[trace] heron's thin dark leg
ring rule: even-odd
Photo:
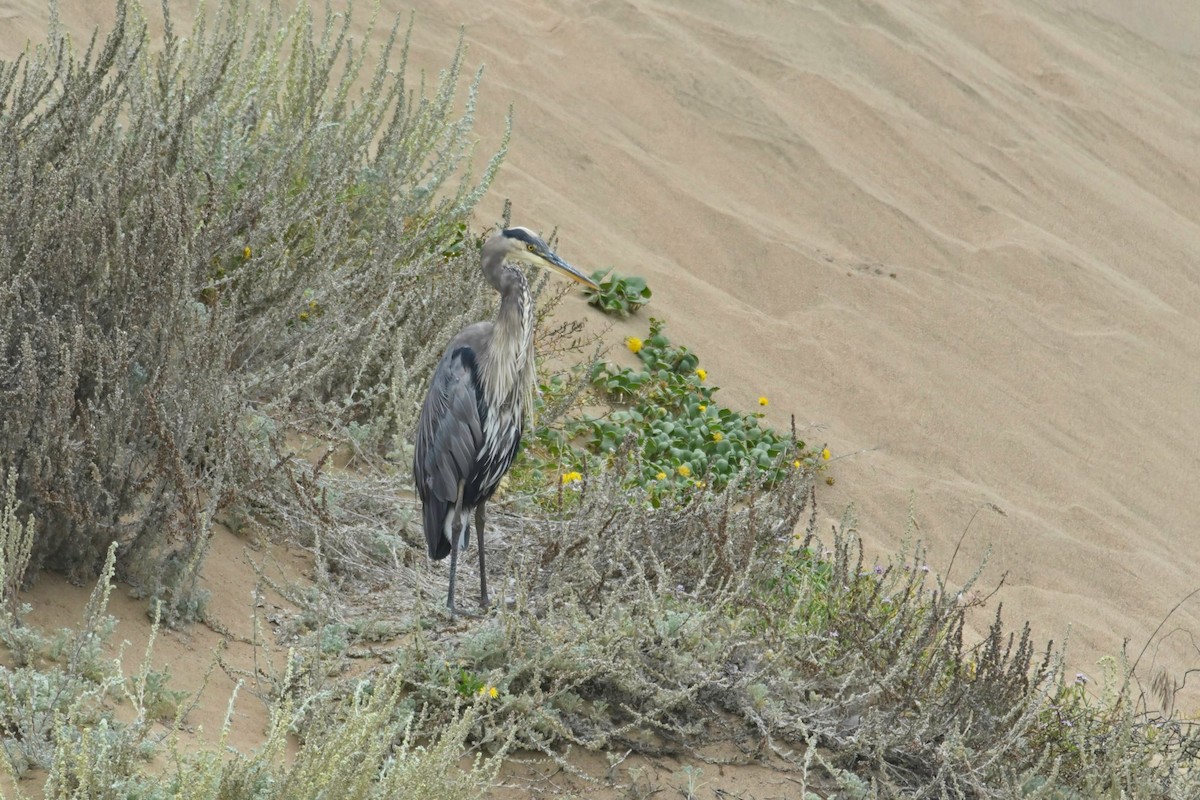
[[[464,487],[464,482],[460,481],[458,486],[457,497],[451,520],[451,556],[449,586],[447,604],[451,617],[455,616],[456,609],[454,601],[457,564],[461,538],[461,532],[463,514],[462,507],[462,502]]]
[[[476,508],[476,534],[478,542],[480,585],[480,604],[482,608],[487,609],[489,605],[486,576],[485,563],[484,538],[485,509],[486,501],[481,500]]]
[[[452,541],[449,584],[447,607],[452,618],[455,616],[455,603],[454,599],[457,562],[459,549],[457,536]]]

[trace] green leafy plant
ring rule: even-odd
[[[713,398],[719,387],[711,384],[698,356],[685,346],[673,345],[663,332],[663,321],[651,318],[647,339],[629,338],[626,343],[642,363],[640,367],[620,367],[610,362],[600,362],[592,369],[591,382],[617,407],[610,414],[584,422],[590,448],[597,452],[612,453],[629,437],[642,458],[638,482],[657,493],[709,487],[720,491],[741,469],[757,470],[766,483],[776,482],[790,471],[819,463],[821,454],[806,450],[805,443],[760,424],[763,414],[739,412],[719,405]]]
[[[636,311],[650,300],[652,293],[644,278],[633,276],[623,276],[614,271],[598,270],[592,273],[592,279],[600,286],[599,290],[585,290],[589,304],[608,314],[613,314],[624,317]]]
[[[719,388],[711,383],[698,355],[686,346],[672,344],[664,332],[664,322],[651,317],[647,338],[629,337],[625,343],[642,364],[628,368],[602,359],[548,376],[540,382],[534,400],[535,420],[553,408],[552,422],[535,425],[510,476],[515,489],[536,498],[547,508],[565,512],[580,496],[584,475],[606,468],[616,451],[629,441],[638,458],[638,468],[628,476],[630,483],[645,488],[653,505],[668,495],[680,497],[709,489],[720,492],[740,471],[751,471],[760,485],[774,485],[792,471],[821,471],[830,457],[828,449],[812,450],[794,435],[787,435],[762,424],[764,413],[745,413],[721,406],[713,397]],[[579,380],[588,382],[592,393],[580,401]],[[604,413],[596,414],[596,405],[607,407]]]
[[[460,697],[467,698],[472,698],[486,688],[486,683],[473,673],[464,668],[460,668],[455,681],[455,691]]]

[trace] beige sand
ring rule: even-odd
[[[990,547],[989,576],[1010,576],[1001,596],[1010,622],[1032,620],[1037,636],[1061,638],[1070,626],[1073,663],[1086,672],[1129,639],[1135,655],[1165,613],[1200,582],[1200,262],[1200,7],[1186,0],[1159,3],[1157,12],[1130,14],[1121,2],[840,2],[553,0],[417,2],[415,59],[434,70],[446,62],[461,24],[467,26],[470,67],[487,64],[478,127],[484,149],[495,144],[509,103],[517,108],[512,152],[478,220],[490,224],[511,196],[519,223],[561,231],[560,253],[577,264],[645,275],[656,294],[650,312],[667,319],[671,336],[698,349],[725,402],[750,409],[760,394],[770,397],[769,422],[785,427],[794,413],[806,439],[832,448],[837,483],[819,498],[831,519],[853,502],[864,538],[878,554],[898,546],[911,496],[933,568],[945,569],[955,543],[978,509],[950,579],[962,581]],[[0,0],[0,57],[10,57],[45,25],[41,0]],[[1177,674],[1200,659],[1187,634],[1177,633],[1157,656]],[[1199,600],[1179,611],[1168,628],[1200,632]],[[62,13],[73,29],[100,19],[75,0]],[[616,335],[645,329],[637,322],[619,326]]]
[[[1195,553],[1200,540],[1200,182],[1200,61],[1170,47],[1190,41],[1181,31],[1200,31],[1198,6],[1129,20],[1040,11],[1034,3],[908,3],[548,2],[527,1],[506,12],[486,2],[419,3],[419,55],[433,65],[448,50],[458,25],[467,25],[472,63],[487,63],[481,125],[485,140],[510,102],[517,110],[513,150],[484,214],[512,196],[520,221],[562,230],[561,251],[569,260],[646,276],[656,292],[651,311],[669,320],[669,334],[699,350],[725,401],[748,408],[766,394],[770,421],[784,427],[794,413],[808,440],[830,444],[837,484],[820,497],[831,518],[853,502],[865,539],[882,554],[898,545],[911,496],[933,568],[943,569],[972,514],[989,503],[969,531],[950,579],[963,580],[990,547],[989,576],[1010,575],[1002,597],[1010,622],[1033,621],[1037,635],[1060,639],[1070,626],[1073,663],[1085,672],[1128,639],[1136,651],[1173,604],[1200,585]],[[1188,637],[1175,636],[1161,655],[1176,673],[1200,660]],[[1172,618],[1176,625],[1200,632],[1200,602]]]

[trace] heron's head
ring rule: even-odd
[[[505,247],[505,257],[510,261],[522,261],[552,271],[595,290],[599,288],[595,282],[554,253],[543,239],[528,228],[518,227],[503,229],[496,238],[502,239]]]

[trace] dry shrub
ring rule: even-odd
[[[162,48],[152,53],[140,9],[118,0],[114,30],[79,56],[59,27],[16,62],[0,64],[0,390],[0,465],[15,474],[21,507],[39,520],[29,577],[45,566],[82,578],[96,573],[110,542],[120,542],[119,573],[167,602],[169,618],[195,607],[189,596],[215,514],[240,495],[252,503],[280,498],[265,486],[279,475],[258,422],[320,411],[327,427],[359,423],[362,444],[371,448],[389,441],[394,426],[406,432],[444,330],[481,311],[481,297],[464,275],[474,267],[475,241],[465,234],[465,218],[492,179],[505,145],[476,182],[469,174],[470,128],[479,75],[470,83],[465,113],[455,111],[463,55],[461,46],[428,95],[410,90],[403,74],[407,43],[396,55],[397,27],[377,53],[348,39],[349,18],[327,13],[316,26],[305,3],[287,17],[276,7],[225,0],[184,39],[168,23]]]
[[[183,135],[187,122],[168,98],[138,98],[130,83],[144,61],[144,27],[123,15],[103,46],[78,60],[59,33],[22,62],[0,68],[0,96],[6,100],[0,120],[3,172],[12,178],[0,196],[0,215],[6,233],[0,253],[0,384],[6,394],[0,429],[5,461],[18,476],[18,495],[40,521],[32,565],[63,570],[77,577],[95,574],[110,541],[123,543],[122,567],[141,579],[153,574],[154,558],[145,559],[169,537],[184,550],[194,549],[204,534],[202,510],[187,507],[204,481],[212,498],[222,496],[219,463],[241,405],[241,394],[227,377],[236,315],[221,307],[205,307],[193,296],[200,276],[191,250],[196,226],[186,171],[179,169],[175,139]]]
[[[509,689],[539,696],[546,718],[533,724],[534,746],[559,738],[591,747],[624,746],[652,731],[675,743],[703,741],[706,726],[737,707],[760,656],[758,643],[745,625],[745,612],[767,558],[789,540],[809,501],[810,478],[797,472],[794,480],[765,492],[750,489],[757,477],[748,475],[721,494],[696,494],[685,502],[668,500],[654,509],[640,491],[629,492],[624,469],[617,468],[591,479],[572,518],[532,526],[532,536],[511,549],[513,585],[509,604],[501,615],[496,645],[504,648]],[[494,656],[486,666],[501,664]]]
[[[470,765],[463,765],[463,752],[478,715],[471,706],[458,708],[448,721],[419,739],[417,732],[425,727],[421,719],[403,704],[402,681],[394,673],[369,681],[358,681],[343,702],[323,697],[313,713],[299,711],[289,702],[279,702],[274,709],[274,722],[265,745],[252,755],[207,754],[177,759],[173,781],[141,780],[144,797],[213,800],[217,798],[260,798],[264,800],[404,799],[445,798],[449,800],[466,800],[482,797],[496,775],[506,751],[503,747],[490,758],[477,757]],[[286,755],[288,737],[299,726],[304,740],[293,758]]]
[[[480,744],[511,739],[560,759],[565,745],[652,753],[687,752],[718,739],[733,739],[752,757],[781,757],[808,771],[808,786],[865,797],[1008,797],[1012,789],[1052,772],[1061,750],[1045,737],[1045,710],[1061,679],[1062,653],[1049,644],[1037,655],[1028,631],[1006,632],[998,610],[983,642],[964,642],[966,618],[991,600],[974,592],[975,578],[953,591],[925,569],[919,546],[887,565],[867,569],[849,518],[824,547],[816,538],[811,476],[799,472],[769,491],[756,491],[745,477],[720,494],[703,494],[655,508],[637,491],[630,492],[620,463],[637,475],[636,466],[619,460],[614,469],[589,478],[571,519],[531,520],[501,548],[510,580],[498,615],[456,635],[419,639],[400,654],[416,700],[452,708],[461,695],[485,686],[499,689],[476,733]]]
[[[460,636],[410,647],[402,654],[417,697],[440,703],[453,700],[463,688],[455,685],[458,664],[501,692],[485,728],[484,740],[512,735],[524,746],[555,753],[567,742],[593,748],[690,746],[713,734],[708,725],[737,712],[761,661],[761,648],[745,620],[765,561],[788,541],[807,504],[811,485],[807,475],[769,492],[748,493],[749,482],[736,482],[722,495],[697,495],[688,503],[667,502],[653,509],[639,492],[629,490],[619,467],[588,480],[571,519],[520,520],[519,531],[506,531],[488,564],[507,565],[509,580],[499,615]]]

